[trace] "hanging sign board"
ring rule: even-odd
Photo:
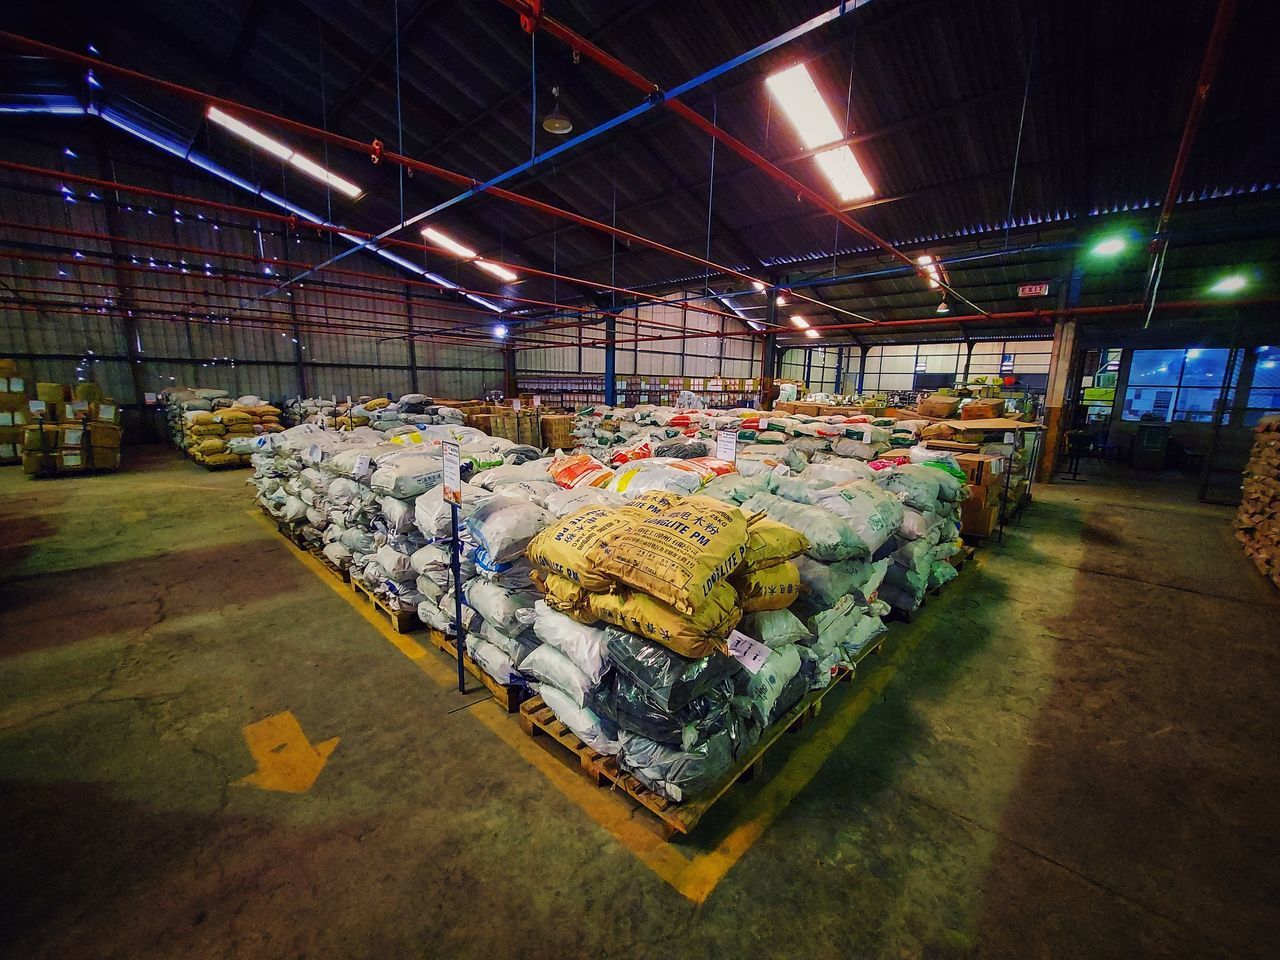
[[[737,441],[737,431],[731,430],[718,431],[716,445],[716,457],[731,463],[736,463]]]
[[[442,459],[442,471],[443,499],[448,502],[461,507],[462,497],[460,469],[460,446],[457,442],[445,441],[441,443]]]
[[[1045,297],[1049,295],[1049,289],[1050,285],[1048,281],[1043,281],[1039,282],[1035,282],[1020,284],[1017,291],[1019,298]]]
[[[729,654],[736,659],[752,674],[758,673],[768,658],[771,652],[769,647],[747,636],[736,630],[732,630],[727,639]]]

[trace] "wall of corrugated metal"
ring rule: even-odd
[[[123,403],[142,402],[140,394],[178,385],[215,387],[279,400],[305,391],[312,395],[402,394],[413,389],[405,298],[409,294],[415,330],[448,329],[492,317],[479,307],[455,305],[451,295],[404,284],[408,275],[365,253],[343,260],[342,268],[376,276],[370,280],[325,273],[286,292],[263,296],[294,270],[283,261],[311,264],[347,247],[347,242],[303,230],[296,236],[276,220],[154,200],[8,171],[0,175],[0,258],[0,356],[15,357],[29,380],[94,381]],[[250,194],[101,128],[96,120],[65,118],[6,140],[3,157],[16,162],[247,207],[262,203]],[[417,390],[442,397],[471,398],[502,385],[502,357],[497,349],[415,337]],[[96,236],[67,236],[53,230]]]

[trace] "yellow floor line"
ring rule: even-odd
[[[913,631],[899,639],[884,665],[866,678],[854,681],[860,685],[855,696],[833,695],[843,701],[831,711],[832,697],[823,702],[828,708],[813,727],[814,734],[790,752],[764,788],[738,812],[722,840],[711,850],[687,854],[678,846],[667,842],[640,820],[643,815],[628,799],[594,785],[530,738],[519,727],[514,718],[492,701],[477,703],[471,713],[658,876],[691,901],[700,904],[781,813],[798,796],[896,674],[900,665],[924,631]],[[355,609],[385,638],[441,687],[455,684],[457,674],[442,656],[428,656],[428,649],[407,636],[396,633],[388,621],[315,558],[286,540],[295,557]],[[276,525],[259,511],[249,512],[267,529],[277,534]]]

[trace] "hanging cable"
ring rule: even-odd
[[[1008,249],[1019,160],[1028,102],[1035,46],[1037,38],[1038,20],[1033,23],[1031,39],[1028,51],[1025,83],[1014,155],[1005,225],[1004,247]]]
[[[399,0],[393,0],[394,12],[394,46],[396,105],[396,116],[398,140],[398,152],[403,155],[404,150],[401,90],[400,39],[399,14]],[[400,221],[404,222],[404,176],[406,168],[402,165],[398,165],[399,179],[399,203]]]
[[[537,115],[537,83],[536,60],[536,47],[537,31],[530,31],[531,49],[531,100],[530,143],[530,161],[532,162],[536,155],[536,134],[538,122]]]

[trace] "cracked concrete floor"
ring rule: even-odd
[[[437,687],[250,517],[243,472],[209,474],[160,450],[131,450],[125,473],[31,483],[12,467],[0,472],[0,802],[5,826],[0,891],[9,955],[26,958],[811,956],[816,957],[1267,957],[1280,934],[1274,807],[1280,599],[1247,565],[1230,536],[1228,509],[1193,505],[1187,485],[1109,473],[1083,485],[1046,488],[1023,524],[909,628],[925,632],[919,647],[811,782],[698,907],[681,897],[464,709],[453,692]],[[340,744],[310,792],[292,796],[229,786],[253,768],[240,728],[287,708],[314,742],[339,735]],[[714,845],[720,828],[713,814],[689,849]]]

